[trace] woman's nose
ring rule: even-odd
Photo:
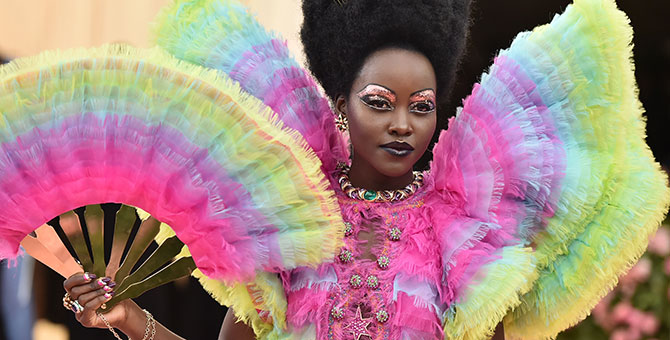
[[[412,132],[410,112],[407,110],[399,109],[397,108],[394,113],[388,128],[388,133],[392,135],[399,136],[407,136],[412,134]]]

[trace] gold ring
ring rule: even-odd
[[[76,300],[71,299],[69,293],[66,293],[63,298],[63,306],[67,309],[77,314],[83,312],[84,308],[80,303]]]

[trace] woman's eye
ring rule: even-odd
[[[435,104],[431,101],[423,101],[419,102],[415,102],[411,104],[410,105],[410,112],[425,114],[433,112],[435,109]]]
[[[360,99],[364,102],[363,103],[370,107],[374,109],[381,110],[390,111],[388,110],[393,110],[393,106],[390,101],[382,97],[378,96],[365,96]]]

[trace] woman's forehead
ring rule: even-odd
[[[391,48],[378,51],[368,57],[357,77],[354,81],[353,90],[357,92],[369,84],[375,84],[380,85],[394,92],[400,96],[406,96],[421,90],[427,89],[431,89],[435,90],[436,84],[435,74],[431,63],[425,56],[417,52],[398,48]]]

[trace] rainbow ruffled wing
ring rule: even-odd
[[[258,98],[267,105],[284,125],[299,132],[322,162],[324,172],[329,173],[336,169],[337,162],[348,158],[346,144],[334,124],[334,117],[328,102],[313,79],[292,57],[284,40],[258,23],[246,7],[233,0],[177,0],[162,11],[157,20],[156,44],[179,59],[224,72],[244,90]]]
[[[439,226],[438,231],[442,238],[446,284],[457,296],[446,316],[445,335],[451,339],[484,339],[504,317],[505,332],[508,338],[539,339],[549,338],[583,319],[642,253],[667,210],[670,199],[667,180],[645,142],[645,125],[634,79],[631,46],[632,32],[625,14],[618,10],[613,0],[577,0],[549,24],[518,35],[509,49],[500,52],[489,71],[481,79],[435,147],[431,178],[439,194],[462,207],[462,216],[449,225]]]
[[[342,223],[337,203],[315,155],[298,132],[284,126],[266,105],[246,93],[224,74],[179,61],[160,49],[140,50],[122,46],[108,46],[95,49],[45,53],[33,58],[19,59],[0,69],[0,258],[16,257],[21,239],[50,219],[81,206],[106,202],[117,202],[139,207],[173,228],[180,240],[187,245],[199,269],[210,277],[227,281],[249,279],[259,270],[275,272],[332,259],[339,242]]]
[[[156,32],[156,43],[179,59],[224,72],[244,90],[256,97],[273,110],[272,114],[286,126],[296,130],[321,160],[323,173],[332,173],[336,168],[337,162],[348,158],[346,144],[342,136],[335,127],[332,112],[326,99],[311,76],[293,59],[283,39],[276,34],[265,29],[244,6],[233,0],[176,0],[162,11],[157,19]],[[271,333],[276,332],[280,333],[285,324],[286,301],[280,279],[276,275],[259,272],[253,282],[228,285],[216,280],[209,279],[195,272],[201,283],[219,303],[234,308],[237,318],[251,325],[259,336],[272,337]]]

